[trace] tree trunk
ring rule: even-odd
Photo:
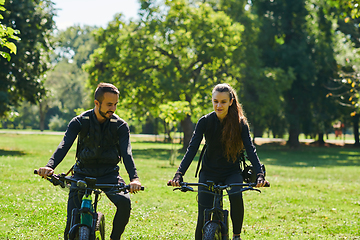
[[[357,113],[353,118],[353,129],[355,141],[355,146],[360,146],[359,137],[359,116]]]
[[[40,126],[39,125],[41,133],[43,130],[44,132],[45,124],[45,117],[49,107],[48,106],[46,102],[44,104],[41,100],[39,103],[39,104]]]
[[[291,124],[290,127],[289,134],[289,138],[287,142],[287,145],[291,148],[296,148],[300,146],[299,137],[300,132],[299,129]]]
[[[183,146],[182,150],[186,150],[188,146],[192,136],[193,132],[193,124],[191,120],[191,117],[188,115],[185,119],[181,121],[181,126],[183,130],[184,133]]]
[[[324,145],[325,145],[324,137],[324,133],[318,133],[318,141],[319,145],[323,146]]]

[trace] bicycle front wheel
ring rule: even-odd
[[[203,233],[203,240],[222,240],[221,227],[218,223],[214,222],[210,222],[204,226]]]
[[[98,213],[97,221],[95,231],[95,240],[105,240],[105,217],[102,213]]]
[[[81,226],[83,227],[80,227],[78,231],[79,231],[78,234],[78,240],[89,240],[90,238],[90,229],[87,227],[85,226]]]

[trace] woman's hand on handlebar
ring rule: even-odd
[[[269,182],[265,180],[264,174],[260,173],[258,175],[257,173],[256,187],[269,187],[270,185],[270,183]]]
[[[183,182],[183,176],[182,178],[183,174],[180,172],[176,172],[174,177],[173,179],[168,181],[167,185],[170,186],[176,187],[180,187],[180,182]]]
[[[52,168],[48,167],[43,167],[39,168],[37,172],[38,172],[38,175],[42,176],[44,178],[48,177],[46,176],[51,176],[54,172],[54,170]]]

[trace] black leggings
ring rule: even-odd
[[[242,227],[244,215],[244,205],[242,195],[240,191],[240,187],[233,187],[228,193],[236,192],[240,192],[233,194],[229,195],[230,205],[230,216],[232,221],[233,229],[233,234],[240,234]],[[198,200],[198,214],[197,225],[195,233],[195,240],[202,240],[202,228],[204,224],[204,210],[207,208],[212,208],[214,196],[203,191],[209,191],[202,187],[199,187]],[[207,173],[201,172],[199,176],[199,182],[204,184],[208,180],[214,181],[216,185],[217,184],[221,183],[223,184],[238,183],[243,183],[243,179],[240,173],[233,174],[228,176],[224,178],[220,178],[206,175]]]
[[[129,193],[124,194],[123,192],[115,194],[107,195],[110,201],[113,202],[116,207],[116,212],[114,217],[113,222],[112,232],[110,236],[112,240],[119,240],[129,220],[131,208],[131,203]],[[81,207],[81,203],[83,194],[81,194],[77,191],[71,190],[69,194],[67,210],[67,222],[64,234],[64,239],[67,240],[68,238],[68,233],[70,229],[71,215],[72,209]],[[107,183],[109,184],[124,183],[124,180],[119,176],[117,172],[113,174],[109,174],[105,176],[97,178],[97,183]],[[75,174],[74,178],[79,180],[85,177],[81,175]]]

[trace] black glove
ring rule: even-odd
[[[183,174],[180,172],[176,172],[174,177],[173,180],[175,182],[183,182]]]

